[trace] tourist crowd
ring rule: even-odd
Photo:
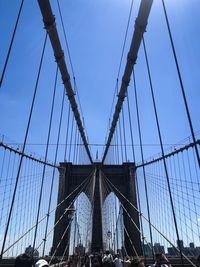
[[[103,255],[95,253],[96,254],[91,255],[87,255],[83,256],[75,255],[70,256],[67,262],[62,261],[62,262],[55,264],[54,265],[54,266],[71,267],[144,267],[149,265],[145,265],[145,263],[144,259],[136,258],[125,257],[125,258],[120,257],[119,254],[112,255],[109,251],[106,251]],[[33,258],[26,254],[21,254],[16,258],[15,263],[15,267],[45,267],[50,266],[48,262],[48,259],[40,259],[35,262]],[[155,257],[155,263],[149,266],[150,267],[172,267],[167,258],[164,254],[156,254]]]

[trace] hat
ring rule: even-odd
[[[35,267],[38,267],[49,266],[48,262],[42,259],[40,260],[38,260],[35,265]]]

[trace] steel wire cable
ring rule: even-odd
[[[108,127],[107,128],[107,132],[106,137],[108,134],[108,133],[110,126],[111,116],[114,104],[114,100],[117,92],[118,95],[118,82],[123,58],[126,44],[128,33],[129,28],[130,24],[131,16],[132,16],[132,12],[134,0],[131,0],[131,4],[130,6],[128,18],[125,32],[124,39],[122,47],[122,50],[120,58],[119,65],[118,69],[116,82],[113,98],[111,108],[109,119]]]
[[[73,64],[72,60],[71,51],[70,53],[69,43],[67,37],[65,26],[62,13],[61,7],[59,1],[60,0],[57,0],[57,3],[60,17],[61,21],[62,28],[63,30],[65,43],[67,48],[67,51],[69,59],[72,72],[74,83],[74,93],[77,94],[78,101],[83,122],[84,127],[85,127],[86,129],[85,124],[83,113],[82,107],[79,94],[79,91],[77,87],[76,78]],[[87,136],[87,132],[85,128],[86,134]]]
[[[69,129],[70,115],[71,108],[70,107],[70,103],[68,109],[67,125],[66,134],[65,149],[64,157],[64,161],[66,161],[67,150],[68,142]]]
[[[145,188],[145,193],[147,210],[149,226],[150,242],[151,240],[152,256],[154,260],[154,256],[153,239],[151,225],[151,220],[149,204],[149,197],[147,184],[146,179],[146,172],[144,164],[144,158],[143,143],[141,127],[140,115],[138,102],[137,89],[136,81],[135,72],[133,72],[134,91],[135,102],[136,110],[136,115],[137,123],[139,138],[140,147],[140,151],[142,162],[142,169],[144,182]]]
[[[75,199],[72,200],[68,206],[64,211],[58,219],[54,224],[53,228],[47,233],[46,238],[47,240],[48,236],[52,233],[53,230],[54,232],[55,227],[59,224],[64,217],[64,216],[70,209],[80,194],[82,192],[83,188],[81,188],[77,195]],[[37,246],[37,249],[36,247],[35,251],[39,249],[39,247],[43,244],[44,240]],[[68,223],[71,224],[71,222]]]
[[[41,55],[40,60],[38,71],[36,79],[35,87],[30,110],[28,121],[25,134],[23,146],[22,150],[22,154],[20,160],[17,174],[16,179],[15,187],[14,190],[12,200],[10,209],[7,223],[6,228],[4,235],[4,239],[2,245],[0,257],[0,261],[1,260],[4,252],[5,244],[7,239],[7,235],[9,227],[14,203],[17,189],[18,184],[20,175],[23,158],[23,154],[25,150],[26,146],[27,139],[29,131],[32,115],[35,102],[36,94],[37,92],[40,75],[43,61],[45,51],[47,39],[47,34],[46,32],[44,41]]]
[[[52,213],[60,206],[70,197],[80,188],[84,186],[84,185],[88,180],[92,174],[93,173],[89,174],[87,178],[79,185],[68,195],[59,203],[56,206],[56,207],[49,211],[49,213],[47,214],[38,221],[38,224],[42,222],[45,218],[49,217],[51,213]],[[37,226],[36,225],[35,223],[33,226],[20,237],[15,241],[7,248],[5,249],[3,254],[4,254],[12,247],[17,243],[33,229]]]
[[[104,173],[105,181],[107,181],[108,185],[110,185],[111,188],[114,188],[114,191],[117,191],[123,198],[125,200],[132,206],[134,210],[136,210],[139,214],[139,210],[124,196],[113,184],[105,175]],[[158,228],[152,224],[151,225],[153,229],[154,229],[167,241],[175,250],[176,251],[180,253],[179,249],[176,247],[174,245],[163,233],[158,230],[160,229],[156,229]],[[187,256],[183,253],[183,256],[192,266],[197,267]],[[134,221],[132,219],[129,213],[127,211],[127,216],[129,216],[129,217],[134,224],[137,230],[137,226],[136,226]],[[148,223],[148,218],[142,214],[142,216]],[[126,213],[126,210],[123,206],[123,208]]]
[[[173,38],[172,35],[171,29],[167,12],[164,0],[162,0],[162,5],[164,13],[165,20],[167,25],[168,35],[169,33],[170,42],[172,50],[176,68],[177,72],[182,95],[186,112],[189,125],[193,141],[195,149],[197,159],[199,167],[200,169],[200,158],[198,148],[196,143],[196,139],[192,121],[189,109],[188,102],[186,96],[185,90],[182,77],[180,68],[177,56]]]
[[[124,110],[122,106],[122,121],[123,129],[124,143],[124,149],[125,159],[127,163],[127,151],[126,140],[126,136],[125,123],[124,114]]]
[[[155,99],[154,90],[151,75],[150,67],[147,53],[146,44],[144,38],[143,36],[142,41],[144,51],[145,61],[147,69],[148,77],[150,88],[151,95],[153,106],[156,123],[157,129],[160,145],[163,163],[164,169],[165,171],[168,188],[171,206],[174,220],[175,229],[177,237],[180,254],[181,258],[181,262],[184,267],[184,264],[182,252],[182,248],[180,244],[180,240],[178,228],[177,223],[175,210],[173,202],[172,194],[169,179],[168,172],[165,155],[162,138],[159,120],[158,115],[157,107]]]
[[[47,159],[49,150],[49,144],[51,133],[52,126],[52,122],[54,110],[55,97],[57,86],[58,68],[57,66],[56,69],[55,78],[54,80],[53,93],[52,97],[50,115],[49,120],[49,124],[47,138],[47,142],[45,152],[45,156],[44,160],[46,163]],[[33,245],[33,251],[34,251],[37,234],[38,227],[38,223],[40,212],[42,198],[43,192],[44,181],[45,177],[46,165],[43,165],[43,169],[41,183],[40,192],[39,197],[37,214],[36,219],[36,224],[34,236]],[[61,114],[60,116],[62,116],[62,111]],[[62,106],[63,108],[63,104],[62,102]]]
[[[19,21],[21,15],[22,7],[23,9],[24,0],[22,0],[20,6],[16,20],[14,28],[11,39],[7,53],[3,68],[0,80],[0,88],[2,85],[5,74],[7,66],[10,56],[10,55],[13,45],[14,40],[16,33]]]

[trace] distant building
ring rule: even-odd
[[[196,256],[200,255],[200,247],[195,247],[195,246],[194,242],[189,243],[189,245],[188,247],[184,247],[184,245],[183,240],[178,241],[180,242],[177,241],[177,247],[168,247],[167,250],[167,255],[173,257],[180,256],[179,251],[179,247],[178,245],[180,245],[180,247],[183,253],[187,256],[198,257]],[[153,250],[154,248],[154,253],[164,253],[165,255],[165,247],[159,243],[154,243]],[[144,244],[144,253],[147,257],[151,257],[152,255],[151,243],[147,243],[149,244]]]
[[[165,250],[163,245],[160,245],[160,243],[154,243],[154,253],[165,253]]]
[[[169,257],[170,256],[177,256],[178,255],[178,251],[173,247],[168,247],[167,249]]]
[[[194,243],[192,241],[189,245],[190,248],[194,249],[195,247]]]
[[[82,244],[78,244],[76,248],[75,249],[75,253],[81,256],[85,255],[85,248]]]
[[[178,250],[179,248],[178,244],[180,244],[181,249],[183,253],[187,256],[193,256],[197,257],[200,253],[200,247],[195,247],[195,244],[193,242],[189,243],[189,247],[184,247],[183,241],[181,239],[179,243],[177,240],[177,249],[173,247],[170,247],[166,250],[168,250],[168,255],[171,256],[178,256],[179,254]]]
[[[152,254],[151,243],[147,243],[149,244],[144,244],[144,254],[147,256],[152,256]]]
[[[177,240],[177,246],[179,249],[179,246],[182,250],[184,247],[183,240]]]

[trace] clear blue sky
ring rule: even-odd
[[[61,5],[79,92],[87,131],[90,143],[104,143],[108,122],[119,62],[131,0],[100,0],[77,0],[75,1],[60,1]],[[0,92],[1,133],[15,141],[22,142],[35,81],[41,49],[44,37],[43,23],[37,1],[29,1],[25,3],[3,85]],[[156,0],[153,5],[146,34],[145,35],[158,107],[164,143],[170,144],[175,143],[190,135],[173,60],[160,1]],[[197,0],[187,1],[167,1],[167,7],[179,61],[195,131],[200,129],[198,110],[199,96],[199,74],[200,68],[198,63],[200,59],[199,42],[200,31],[198,19],[200,14],[200,8]],[[28,143],[45,143],[47,125],[55,68],[54,60],[51,47],[48,43],[33,119]],[[143,51],[141,48],[136,67],[136,76],[138,84],[139,101],[141,113],[144,144],[158,144],[149,87],[144,59]],[[2,68],[20,1],[13,1],[12,5],[7,1],[1,1],[0,6],[2,13],[0,20],[1,49],[0,54],[0,70]],[[134,27],[134,23],[138,10],[139,1],[134,1],[134,5],[129,30],[124,59],[126,59],[127,52],[130,44],[130,40]],[[67,54],[60,22],[56,1],[51,1],[63,47],[67,58]],[[160,150],[158,146],[154,149],[146,149],[146,157]],[[37,150],[39,154],[44,153],[37,146],[29,147],[32,151]],[[135,143],[138,143],[137,129],[135,120]],[[54,135],[51,141],[55,144],[56,122],[54,128]],[[62,85],[59,81],[58,96],[62,91]],[[64,127],[63,125],[61,143],[64,143]],[[130,97],[132,96],[132,82],[129,87]],[[120,78],[123,72],[125,60],[123,60]],[[97,148],[93,147],[93,156]],[[57,102],[57,112],[59,109],[59,102]],[[132,114],[136,113],[133,107]],[[68,58],[67,63],[70,70]]]
[[[131,1],[127,0],[60,0],[78,88],[87,131],[90,143],[100,144],[104,143],[122,48]],[[25,1],[23,10],[2,88],[0,88],[0,112],[1,122],[0,133],[6,136],[5,141],[22,143],[25,130],[36,78],[41,51],[45,33],[41,15],[37,1]],[[181,93],[165,23],[160,0],[154,0],[153,5],[145,35],[159,115],[164,144],[175,144],[190,135],[189,129],[183,104]],[[198,0],[168,0],[166,5],[168,12],[178,58],[195,132],[200,131],[199,108],[200,93],[199,89],[200,59],[200,29],[199,25],[200,7]],[[42,73],[28,140],[32,144],[44,144],[46,140],[51,97],[56,66],[51,47],[48,41]],[[144,144],[152,145],[158,143],[158,138],[156,130],[151,98],[144,57],[143,49],[140,50],[135,70],[138,87],[138,95]],[[20,3],[19,0],[12,1],[0,0],[0,38],[1,42],[0,57],[0,72],[2,69]],[[63,87],[59,77],[51,143],[55,143],[57,134],[59,113]],[[138,11],[139,1],[135,0],[128,35],[120,76],[120,81],[124,68],[127,54],[134,27],[134,22]],[[56,18],[58,30],[65,53],[68,67],[71,72],[56,2],[52,0],[52,8]],[[132,80],[129,89],[135,144],[139,143],[133,96]],[[159,146],[145,146],[145,158],[160,151]],[[28,149],[42,156],[44,155],[44,146],[29,145]],[[63,124],[60,143],[65,143],[65,133],[66,125]],[[54,155],[52,147],[48,157],[53,161]],[[137,146],[136,160],[140,162],[140,154]],[[92,146],[93,157],[95,156],[97,147]],[[60,150],[59,160],[63,160],[63,150]],[[131,143],[127,128],[127,142]],[[63,121],[67,121],[67,112],[65,112]],[[99,155],[102,155],[102,148],[99,148]],[[64,109],[67,111],[67,104]]]

